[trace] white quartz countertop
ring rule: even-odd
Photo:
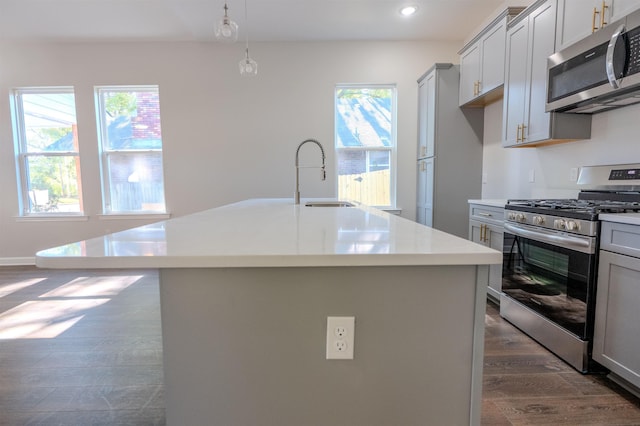
[[[635,225],[640,225],[640,213],[617,213],[615,214],[600,214],[599,217],[600,220],[604,221],[628,224]]]
[[[36,266],[48,268],[142,268],[258,267],[361,266],[498,264],[502,262],[501,252],[376,209],[363,206],[351,207],[305,207],[304,203],[295,206],[292,199],[252,199],[205,211],[83,241],[41,251],[36,254]]]
[[[502,208],[507,204],[507,200],[505,199],[471,199],[467,201],[470,204],[482,205],[487,206],[498,207]]]

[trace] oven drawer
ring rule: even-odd
[[[640,258],[640,226],[610,222],[605,222],[602,222],[600,249]]]

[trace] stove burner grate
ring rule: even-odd
[[[640,212],[640,201],[626,201],[582,199],[547,199],[517,200],[513,200],[508,200],[508,205],[524,208],[531,208],[537,210],[545,210],[558,211],[555,213],[562,213],[559,211],[582,212],[591,214],[610,213]],[[550,214],[555,214],[551,211]]]

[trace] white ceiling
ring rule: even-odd
[[[251,41],[321,41],[344,40],[464,40],[503,4],[505,0],[247,0],[250,35]],[[0,0],[0,40],[99,41],[212,41],[214,23],[222,16],[224,0]],[[239,24],[241,41],[245,38],[244,0],[228,0],[229,16]],[[407,4],[419,5],[417,14],[409,18],[399,15],[400,7]]]

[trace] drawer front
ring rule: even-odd
[[[470,204],[470,219],[478,220],[479,221],[496,225],[502,226],[504,222],[504,209],[502,208],[482,205]]]
[[[624,224],[609,222],[602,222],[600,248],[604,250],[640,258],[640,226],[634,225]]]

